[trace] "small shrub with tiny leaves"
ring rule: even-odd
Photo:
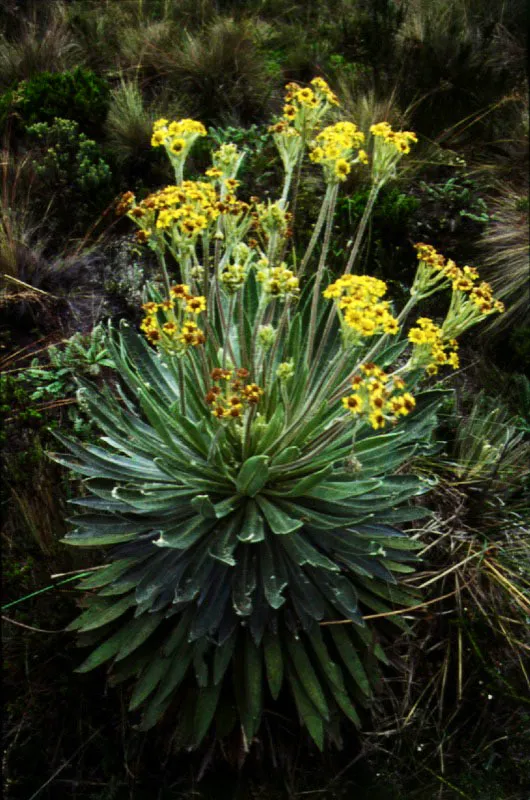
[[[109,102],[110,90],[108,82],[92,71],[77,66],[76,70],[56,73],[44,72],[28,80],[20,82],[15,88],[0,97],[0,119],[5,117],[8,110],[24,126],[31,125],[37,122],[45,122],[52,124],[56,117],[74,120],[88,133],[93,135],[99,131],[105,119]]]
[[[85,224],[86,218],[102,212],[112,199],[113,191],[111,168],[105,160],[98,144],[80,131],[77,123],[69,119],[55,118],[52,123],[42,122],[29,126],[26,131],[29,139],[36,147],[35,171],[42,185],[41,200],[45,204],[51,197],[60,212],[65,214],[69,225],[74,229]],[[72,220],[70,212],[72,202],[76,203],[76,219]]]

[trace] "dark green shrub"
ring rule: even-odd
[[[52,124],[41,122],[28,127],[27,132],[29,139],[41,148],[35,163],[35,171],[46,191],[42,199],[45,204],[52,198],[56,212],[59,216],[65,213],[69,228],[74,230],[78,225],[83,226],[88,218],[102,212],[110,202],[113,195],[111,170],[96,142],[79,132],[79,125],[72,120],[55,118]],[[72,220],[71,210],[73,201],[76,209],[75,220]]]
[[[413,196],[404,193],[395,185],[382,191],[375,205],[372,218],[371,235],[367,243],[367,254],[377,265],[379,273],[387,279],[399,279],[407,281],[412,278],[411,253],[409,241],[411,224],[415,214],[420,205],[420,200]],[[351,195],[345,196],[339,204],[337,216],[338,230],[337,241],[344,243],[353,235],[361,219],[369,192],[369,188],[361,188]],[[338,267],[342,265],[346,254],[344,248],[335,248],[333,253]]]
[[[4,95],[0,100],[0,120],[8,108],[25,125],[31,125],[37,122],[51,123],[57,117],[75,120],[86,132],[95,132],[100,128],[106,116],[109,99],[109,87],[107,82],[90,70],[78,67],[74,70],[58,73],[44,72],[26,81],[22,81],[16,88]]]

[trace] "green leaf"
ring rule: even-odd
[[[284,422],[284,410],[282,405],[278,405],[272,417],[268,422],[256,446],[256,451],[263,453],[279,436],[282,430]]]
[[[152,701],[153,706],[158,706],[172,694],[178,687],[182,681],[192,661],[194,653],[194,649],[188,646],[179,650],[172,658],[171,664],[159,689]]]
[[[191,505],[196,512],[202,517],[205,518],[216,519],[217,517],[215,507],[207,494],[198,495],[191,500]]]
[[[208,455],[209,443],[200,433],[200,427],[183,415],[179,415],[177,418],[177,423],[184,431],[189,441],[198,452],[207,457]]]
[[[249,543],[256,543],[262,541],[265,537],[265,527],[263,518],[256,503],[253,499],[248,499],[245,506],[245,515],[241,530],[237,538],[242,542]]]
[[[307,476],[298,481],[293,488],[286,492],[284,496],[293,497],[301,496],[305,495],[316,486],[324,481],[333,471],[333,465],[330,464],[323,469]]]
[[[233,655],[237,638],[237,633],[234,631],[226,642],[216,647],[214,656],[213,669],[213,680],[216,685],[221,682],[228,666]]]
[[[133,620],[129,628],[129,633],[126,641],[121,647],[116,658],[116,663],[129,655],[137,648],[147,640],[147,639],[162,622],[164,615],[159,613],[145,614]]]
[[[294,562],[301,566],[305,564],[331,571],[339,572],[340,568],[336,563],[322,553],[315,547],[303,536],[303,535],[295,534],[281,541],[282,545]]]
[[[343,676],[339,667],[331,658],[323,639],[320,626],[314,625],[307,633],[308,638],[318,659],[319,666],[331,685],[332,685],[340,692],[344,693],[345,691]]]
[[[129,711],[132,711],[139,707],[144,700],[153,692],[164,676],[171,662],[169,658],[155,657],[142,674],[135,686],[129,706]]]
[[[293,669],[288,667],[287,673],[297,708],[301,719],[307,728],[310,735],[320,751],[323,751],[324,745],[324,728],[322,718],[304,691]]]
[[[296,446],[290,446],[281,451],[276,455],[272,455],[272,464],[274,467],[281,466],[288,464],[298,459],[301,455],[301,450]]]
[[[221,684],[217,685],[214,684],[200,689],[197,694],[193,724],[193,743],[195,747],[199,746],[209,728],[215,713],[218,704],[221,688]]]
[[[120,617],[132,606],[136,604],[134,594],[125,597],[116,603],[112,604],[105,604],[101,606],[94,604],[70,625],[65,630],[73,630],[88,631],[104,625]]]
[[[309,659],[306,651],[299,639],[293,636],[285,639],[287,650],[292,661],[295,670],[305,691],[313,704],[323,718],[329,720],[329,712],[326,700],[321,686]]]
[[[243,495],[254,497],[265,485],[269,476],[269,470],[268,465],[269,461],[269,457],[262,455],[253,456],[245,461],[240,470],[236,479],[236,487],[238,492]]]
[[[252,725],[245,732],[248,740],[251,740],[259,725],[262,708],[262,662],[260,649],[256,645],[251,636],[246,636],[244,655],[245,675],[245,685],[246,707],[247,713]]]
[[[266,630],[264,634],[263,643],[263,648],[267,678],[271,694],[274,700],[277,700],[279,694],[283,683],[283,664],[282,649],[280,639],[278,635]]]
[[[232,516],[220,523],[216,531],[215,541],[209,552],[212,557],[230,566],[234,566],[236,562],[233,553],[238,543],[237,533],[239,532],[242,516],[242,511],[236,511]]]
[[[122,543],[131,541],[137,538],[137,533],[107,534],[98,534],[87,532],[82,533],[72,532],[59,541],[70,545],[84,547],[104,546],[109,545]]]
[[[115,579],[119,577],[131,567],[137,563],[137,558],[128,558],[118,560],[97,570],[90,576],[81,580],[77,587],[82,590],[94,588],[99,588],[107,585]]]
[[[320,499],[324,501],[338,502],[342,500],[364,495],[369,497],[371,493],[381,485],[381,480],[377,479],[365,480],[367,481],[328,482],[321,486],[316,487],[307,492],[306,496],[311,498]]]
[[[258,495],[256,499],[265,518],[273,533],[280,535],[288,534],[303,526],[303,521],[295,519],[282,510],[275,504],[270,502],[262,495]]]
[[[128,633],[128,627],[124,626],[111,637],[104,642],[90,654],[90,656],[77,668],[73,671],[80,673],[85,673],[90,671],[99,666],[114,656],[118,651],[121,645]]]
[[[345,666],[357,685],[367,697],[372,697],[372,690],[363,666],[348,633],[344,630],[345,626],[341,624],[334,624],[327,626],[332,638]]]
[[[287,586],[287,581],[282,581],[278,573],[278,565],[275,565],[274,559],[270,543],[266,539],[260,547],[260,567],[262,584],[266,599],[271,608],[278,609],[285,603],[285,598],[282,593],[283,589]]]
[[[205,519],[197,515],[186,521],[176,526],[167,529],[162,532],[159,539],[154,541],[154,544],[161,547],[166,547],[184,550],[188,548],[209,532],[216,525],[216,520]]]

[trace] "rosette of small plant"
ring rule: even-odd
[[[319,77],[306,88],[289,83],[282,117],[270,127],[286,173],[277,199],[240,198],[237,176],[242,154],[228,142],[213,154],[213,164],[198,181],[184,179],[185,160],[195,140],[207,133],[199,121],[157,121],[152,144],[165,149],[175,171],[175,183],[137,202],[132,192],[123,196],[118,209],[138,226],[138,240],[152,249],[159,259],[161,280],[145,299],[141,333],[124,323],[108,332],[108,347],[118,386],[101,390],[82,383],[83,406],[103,432],[99,444],[89,445],[62,438],[67,453],[53,457],[86,480],[86,496],[73,501],[82,509],[65,541],[73,546],[109,548],[107,563],[79,583],[84,611],[69,628],[79,631],[80,645],[96,646],[78,670],[84,672],[107,662],[113,682],[135,679],[129,708],[142,710],[140,728],[147,729],[169,714],[181,745],[195,747],[207,736],[239,735],[245,749],[258,733],[265,709],[280,696],[290,699],[319,749],[329,740],[340,741],[340,723],[347,717],[357,726],[380,680],[379,663],[385,663],[379,625],[406,626],[401,610],[422,601],[399,583],[400,576],[412,571],[419,543],[398,527],[429,512],[413,500],[431,487],[424,479],[403,470],[414,455],[433,451],[437,407],[445,395],[432,377],[446,366],[458,367],[457,335],[500,307],[473,267],[459,268],[429,245],[417,244],[418,268],[407,304],[399,313],[392,307],[384,281],[352,272],[373,203],[417,137],[379,122],[365,135],[351,121],[340,119],[337,97]],[[351,170],[369,170],[373,187],[341,277],[330,283],[326,266],[337,196]],[[317,171],[322,169],[327,189],[305,255],[297,262],[290,246],[293,220],[289,207],[306,153]],[[422,298],[448,289],[444,321],[412,316]]]

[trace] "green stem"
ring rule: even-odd
[[[297,208],[299,189],[301,178],[301,173],[303,160],[305,141],[305,136],[303,137],[304,141],[300,153],[296,170],[296,174],[293,192],[292,207],[291,206],[292,220],[292,226],[295,230],[295,220]]]
[[[357,256],[365,231],[368,222],[376,199],[382,185],[381,183],[375,183],[371,188],[367,203],[364,210],[363,215],[359,224],[354,242],[344,273],[346,275],[350,273]]]
[[[309,330],[307,350],[307,361],[310,362],[312,353],[314,340],[316,333],[316,322],[318,306],[320,298],[320,286],[322,281],[323,273],[330,242],[335,207],[338,194],[338,185],[333,187],[330,196],[326,227],[322,249],[314,285]]]
[[[301,280],[311,256],[318,240],[321,231],[325,221],[330,199],[330,191],[332,187],[328,185],[316,223],[309,243],[303,258],[299,269],[298,276]]]
[[[224,337],[222,357],[222,368],[225,368],[227,352],[227,348],[230,348],[232,360],[235,366],[235,361],[230,342],[230,334],[233,316],[235,299],[235,295],[231,294],[229,299],[229,303],[227,315],[228,319],[224,332]]]
[[[245,336],[244,316],[243,299],[244,287],[238,293],[238,316],[239,338],[241,358],[241,366],[248,368],[248,357],[247,344]]]
[[[159,262],[161,266],[163,279],[168,299],[170,298],[170,291],[171,285],[163,252],[159,251]]]
[[[249,368],[255,379],[257,377],[255,357],[256,359],[256,344],[260,326],[262,322],[263,316],[266,310],[266,300],[265,303],[263,294],[260,298],[254,322],[252,336],[250,355],[250,363]]]
[[[180,357],[177,362],[177,366],[179,386],[180,401],[181,411],[183,416],[187,415],[186,414],[185,385],[184,369]]]
[[[265,387],[269,372],[273,367],[279,346],[282,333],[287,320],[290,303],[290,299],[286,299],[284,307],[276,333],[276,337],[269,356],[264,362],[262,379],[263,387]]]
[[[251,426],[254,416],[256,412],[256,405],[253,405],[249,411],[246,418],[245,422],[245,426],[243,438],[243,462],[248,458],[250,445],[250,438]]]
[[[285,173],[284,185],[281,197],[279,203],[280,207],[284,210],[291,183],[293,174],[293,169]]]

